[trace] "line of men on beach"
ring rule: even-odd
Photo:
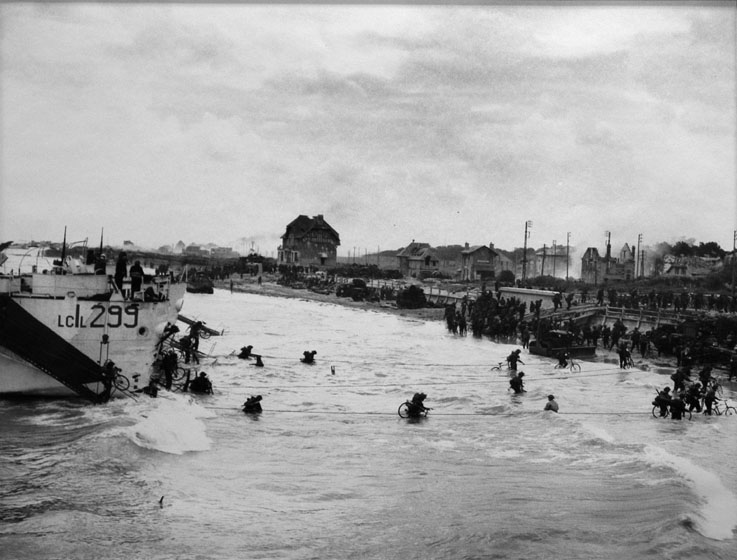
[[[602,307],[605,303],[605,296],[609,305],[615,307],[625,307],[633,309],[643,309],[656,310],[660,309],[671,310],[678,312],[692,309],[696,311],[702,310],[737,313],[737,298],[724,294],[706,294],[699,292],[691,292],[683,291],[679,294],[674,292],[652,290],[646,294],[634,289],[627,293],[618,292],[615,288],[611,288],[606,291],[602,287],[597,291],[596,304]],[[581,303],[587,303],[587,292],[581,291]]]

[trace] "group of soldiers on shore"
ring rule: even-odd
[[[505,298],[490,291],[484,291],[474,301],[464,296],[459,305],[454,303],[446,305],[444,316],[448,330],[454,334],[459,334],[463,336],[467,333],[469,326],[473,336],[479,337],[485,335],[495,339],[513,339],[517,337],[518,331],[522,326],[527,308],[527,304],[515,297]],[[531,311],[534,305],[530,305]]]
[[[602,306],[606,303],[614,307],[625,307],[633,309],[670,310],[678,312],[690,309],[697,311],[737,312],[737,298],[724,294],[706,294],[699,292],[688,292],[684,290],[680,293],[652,290],[647,293],[640,293],[636,288],[628,292],[618,292],[615,288],[611,288],[606,291],[600,287],[596,295],[596,304]],[[582,290],[580,296],[581,303],[586,303],[588,299],[588,290]]]
[[[712,416],[714,403],[720,400],[717,396],[719,385],[718,381],[711,376],[712,368],[708,366],[702,368],[698,376],[700,380],[696,381],[691,379],[692,370],[690,366],[680,366],[671,377],[673,384],[673,389],[666,387],[659,391],[652,404],[660,408],[660,416],[665,417],[670,412],[671,418],[675,420],[681,420],[685,412],[702,412]]]

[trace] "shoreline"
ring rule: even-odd
[[[344,297],[339,297],[333,293],[329,294],[324,294],[305,289],[296,289],[280,285],[270,281],[264,281],[260,286],[251,277],[242,279],[233,279],[232,291],[237,292],[292,299],[299,299],[337,305],[369,311],[398,315],[403,317],[433,321],[444,321],[444,308],[401,309],[390,305],[364,301],[354,301],[350,298]],[[655,356],[644,358],[637,358],[633,355],[634,369],[654,372],[664,375],[671,375],[676,369],[676,358],[672,356]],[[597,347],[595,358],[590,362],[599,363],[619,364],[619,358],[616,352]],[[733,389],[736,383],[729,381],[724,371],[715,368],[712,375],[723,384]],[[231,290],[230,280],[217,280],[213,282],[216,289]]]
[[[335,293],[325,294],[314,292],[308,289],[297,289],[283,286],[274,282],[264,281],[260,286],[250,279],[233,279],[232,291],[237,292],[292,299],[299,299],[337,305],[370,311],[392,314],[410,318],[442,321],[444,317],[444,308],[401,309],[391,305],[366,301],[355,301],[348,297],[338,297]],[[230,291],[230,280],[215,280],[214,284],[215,288]]]

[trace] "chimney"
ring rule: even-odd
[[[493,250],[494,248],[494,243],[492,242],[489,243],[489,248]]]
[[[464,248],[467,249],[469,248],[469,243],[467,242],[465,242],[465,244]]]

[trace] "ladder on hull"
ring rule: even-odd
[[[99,383],[104,386],[101,366],[37,319],[6,294],[0,294],[0,345],[11,351],[29,363],[67,387],[80,396],[94,403],[101,403],[106,400],[103,393],[97,393],[86,386],[92,383]]]

